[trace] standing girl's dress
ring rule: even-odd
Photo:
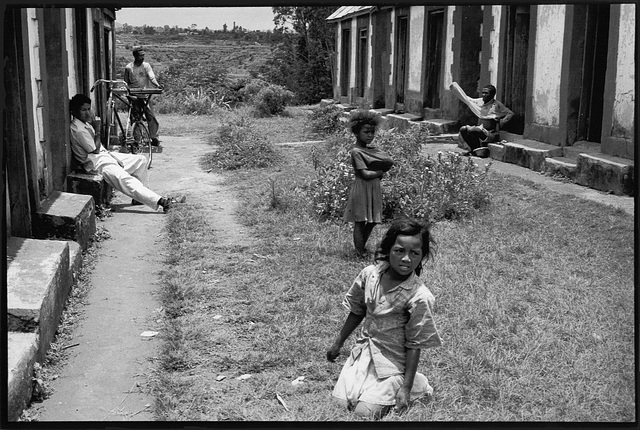
[[[413,272],[408,279],[386,292],[381,288],[380,279],[390,266],[388,262],[380,262],[363,269],[354,281],[346,296],[344,304],[354,314],[365,315],[359,337],[342,370],[333,392],[333,396],[346,401],[354,407],[359,401],[380,405],[395,405],[397,393],[404,381],[406,354],[406,349],[424,349],[439,346],[442,342],[435,325],[432,312],[435,302],[435,298],[419,277]],[[411,401],[433,392],[425,375],[417,372],[411,392]]]
[[[349,197],[345,211],[344,222],[356,222],[381,223],[382,219],[382,201],[381,178],[377,178],[366,180],[361,177],[359,172],[361,169],[374,170],[387,170],[392,163],[388,155],[384,152],[376,148],[361,147],[357,146],[350,151],[351,160],[355,173],[355,180],[350,190]],[[384,168],[379,168],[381,164]],[[384,166],[388,163],[388,167]]]

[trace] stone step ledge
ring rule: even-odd
[[[453,120],[436,118],[437,119],[425,119],[420,122],[425,125],[429,131],[435,134],[441,135],[457,133],[459,129],[459,123],[457,120]]]
[[[38,340],[36,361],[42,362],[55,335],[72,283],[69,241],[29,239],[12,237],[7,240],[7,331],[38,334]],[[78,257],[74,255],[76,262]]]
[[[7,336],[7,345],[8,349],[7,354],[8,373],[7,388],[7,401],[6,401],[8,421],[13,422],[18,421],[23,411],[29,404],[32,398],[33,386],[34,367],[38,346],[38,335],[35,333],[29,333],[9,332]]]
[[[39,239],[54,238],[73,240],[79,243],[83,249],[86,249],[96,231],[95,209],[93,197],[89,195],[70,193],[55,191],[42,203],[41,208],[34,217],[33,230],[34,237]]]
[[[407,130],[411,125],[410,123],[422,121],[422,117],[408,113],[404,113],[402,114],[390,114],[386,115],[386,118],[389,128],[394,128],[399,131]]]
[[[545,159],[549,158],[562,156],[562,148],[555,146],[541,143],[537,143],[533,146],[516,143],[506,142],[500,143],[489,144],[491,158],[504,162],[527,168],[534,171],[540,172],[544,171]]]
[[[76,171],[68,174],[66,180],[67,192],[92,196],[96,205],[108,204],[111,199],[113,188],[108,184],[106,182],[101,174],[94,174]]]
[[[545,160],[544,173],[551,176],[561,176],[569,179],[573,181],[575,177],[577,169],[577,165],[571,162],[567,159],[564,160],[560,158],[548,158]]]
[[[617,195],[627,195],[632,196],[635,194],[634,173],[634,165],[620,163],[603,158],[587,154],[578,154],[577,161],[575,182],[582,185],[602,191],[611,192]]]

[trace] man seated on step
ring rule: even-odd
[[[465,143],[469,146],[470,150],[462,154],[466,156],[473,155],[485,158],[489,156],[488,144],[499,141],[499,130],[513,117],[514,113],[503,104],[495,99],[497,89],[492,85],[487,85],[482,88],[481,94],[482,98],[469,98],[457,86],[458,92],[454,87],[455,82],[451,87],[452,91],[467,105],[478,118],[478,122],[476,126],[468,125],[462,126],[459,131],[459,140]]]
[[[109,185],[133,199],[132,204],[144,204],[155,210],[161,205],[165,214],[176,201],[171,198],[161,196],[145,186],[148,172],[148,160],[144,154],[129,154],[107,151],[100,142],[100,123],[95,118],[91,108],[91,99],[83,94],[77,94],[70,101],[70,110],[73,117],[70,126],[71,149],[76,160],[88,173],[99,173]]]

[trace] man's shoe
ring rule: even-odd
[[[465,151],[461,153],[461,155],[466,157],[471,156],[471,152],[469,151]]]
[[[160,144],[160,142],[158,138],[152,138],[151,141],[151,145],[154,146],[159,146]]]
[[[131,204],[131,205],[135,206],[142,205],[144,204],[134,199],[132,199]]]
[[[158,202],[158,206],[162,206],[164,214],[165,213],[166,213],[171,209],[172,205],[172,199],[167,197],[161,197]]]

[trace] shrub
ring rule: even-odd
[[[439,153],[437,157],[421,155],[421,142],[424,135],[428,130],[422,128],[400,132],[389,130],[378,130],[375,142],[377,147],[389,153],[396,163],[382,180],[383,204],[383,218],[392,219],[401,216],[410,216],[423,218],[433,221],[444,219],[459,219],[470,215],[487,204],[489,199],[486,183],[486,176],[489,166],[481,169],[470,159],[453,152]],[[317,154],[312,154],[313,163],[316,168],[316,177],[310,188],[311,197],[315,214],[322,219],[339,219],[343,216],[351,185],[355,179],[348,152],[354,141],[351,133],[344,130],[333,135],[327,140],[326,149],[330,156],[322,157]]]
[[[257,128],[252,118],[244,111],[231,115],[228,119],[224,120],[218,131],[217,141],[219,148],[204,162],[228,170],[258,168],[267,167],[275,164],[280,159],[274,147]]]
[[[269,85],[258,92],[254,99],[255,108],[261,113],[267,115],[275,115],[283,112],[287,104],[293,100],[294,94],[290,91],[278,85]]]
[[[325,137],[338,131],[345,127],[344,123],[341,119],[342,110],[334,104],[323,106],[313,109],[310,118],[309,127],[311,132],[315,133],[322,137]]]

